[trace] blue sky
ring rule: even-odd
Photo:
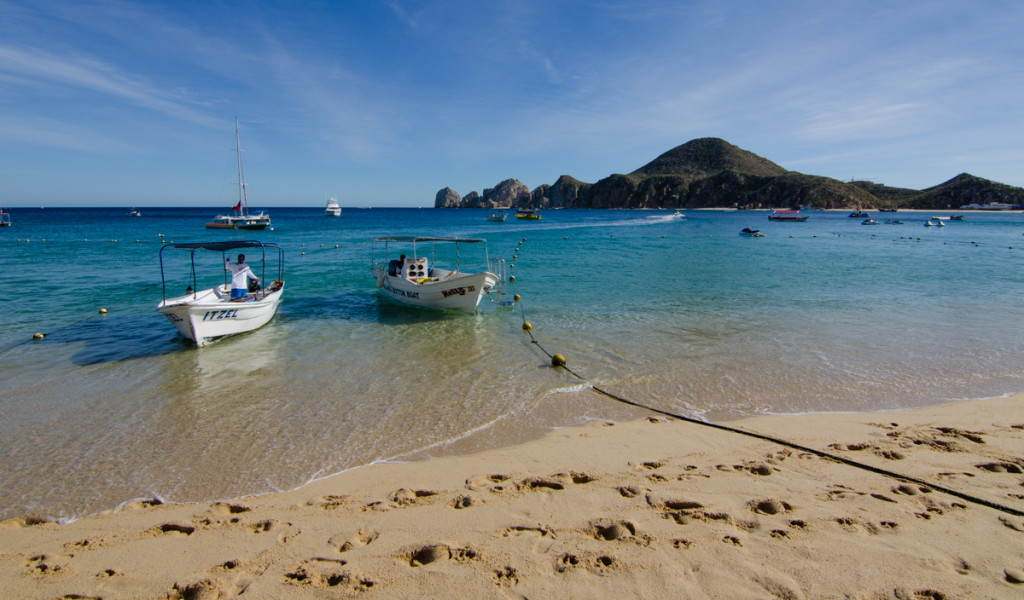
[[[586,182],[632,171],[679,144],[701,137],[718,137],[799,172],[917,189],[937,185],[962,172],[1024,187],[1024,1],[637,0],[579,1],[356,0],[351,2],[48,0],[0,1],[0,206],[230,206],[237,197],[233,118],[238,117],[251,207],[322,206],[329,194],[346,206],[432,206],[436,191],[448,185],[463,195],[514,177],[533,189],[566,173]]]

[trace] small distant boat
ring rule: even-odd
[[[486,252],[486,239],[452,238],[417,236],[388,236],[374,239],[371,248],[371,272],[379,289],[388,297],[396,301],[415,306],[437,309],[452,309],[465,312],[475,311],[483,295],[491,291],[500,281],[498,275],[488,270],[463,273],[459,259],[459,244],[483,244],[485,264],[490,268],[491,262]],[[437,243],[455,243],[456,264],[453,269],[444,269],[436,265],[433,260],[417,254],[417,244],[431,243],[431,257],[434,253],[433,246]],[[389,260],[389,245],[394,243],[411,244],[411,257]],[[374,255],[380,243],[384,244],[383,261],[377,263]]]
[[[880,213],[881,212],[898,212],[898,208],[879,208]]]
[[[283,250],[275,244],[266,244],[256,241],[225,241],[219,242],[165,244],[160,251],[161,276],[163,288],[163,300],[157,305],[157,310],[176,326],[182,336],[194,343],[198,348],[223,337],[252,331],[268,323],[276,313],[284,289],[283,272]],[[234,249],[258,248],[260,252],[258,280],[251,283],[265,282],[266,260],[266,249],[271,248],[278,250],[277,268],[277,279],[261,290],[258,285],[241,298],[232,299],[229,279],[225,276],[225,284],[202,290],[196,290],[196,250],[218,252],[229,261],[226,253]],[[191,255],[191,282],[183,296],[167,298],[167,280],[164,274],[164,251],[170,248],[189,251]],[[227,273],[222,259],[220,269]]]
[[[773,210],[768,217],[769,221],[788,221],[801,222],[809,220],[809,215],[801,215],[798,210]]]
[[[748,237],[765,237],[765,235],[758,230],[747,227],[741,230],[740,235]]]
[[[337,200],[333,197],[328,199],[325,210],[325,216],[333,217],[337,217],[341,216],[342,210]]]
[[[262,230],[272,226],[270,218],[264,211],[257,214],[248,213],[247,196],[243,165],[241,155],[238,125],[238,121],[236,117],[236,149],[238,168],[239,202],[231,209],[239,214],[233,215],[218,215],[211,221],[205,224],[207,229],[229,229]]]
[[[0,227],[9,227],[12,225],[9,213],[5,212],[0,208]]]
[[[880,224],[879,221],[875,220],[876,219],[868,218],[870,219],[866,219],[860,224],[865,225],[876,225]]]
[[[964,219],[964,215],[951,215],[948,220],[955,221],[963,221]]]
[[[891,225],[899,224],[903,224],[903,221],[898,219],[888,219],[884,222],[887,224],[893,224]]]
[[[940,220],[929,220],[925,222],[925,227],[945,227],[944,223]]]
[[[870,218],[870,213],[860,210],[856,210],[848,215],[848,217],[853,218]]]
[[[138,209],[132,208],[127,211],[126,215],[132,217],[141,217],[141,213]]]
[[[518,209],[516,213],[516,218],[526,220],[538,220],[542,218],[538,211],[530,209]]]
[[[496,212],[488,215],[487,218],[488,221],[497,222],[504,222],[507,217],[507,213],[501,212]]]

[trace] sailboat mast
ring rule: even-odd
[[[238,119],[236,116],[236,150],[238,165],[239,191],[239,198],[242,205],[242,215],[244,216],[248,215],[247,196],[245,186],[244,174],[242,158],[240,147],[240,141],[239,132]]]

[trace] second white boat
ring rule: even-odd
[[[380,291],[393,300],[410,305],[438,309],[451,309],[466,312],[475,311],[481,299],[499,283],[500,279],[491,269],[502,270],[499,266],[491,267],[491,262],[486,254],[486,241],[482,239],[415,236],[388,236],[374,239],[371,249],[371,272]],[[482,244],[487,270],[471,272],[462,272],[458,248],[464,244]],[[433,259],[435,243],[455,244],[455,265],[453,269],[445,269],[436,265]],[[390,246],[394,243],[411,244],[411,256],[402,255],[398,258],[389,260]],[[420,245],[430,243],[431,258],[417,254]],[[384,244],[382,261],[375,254],[380,244]]]

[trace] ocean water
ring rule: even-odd
[[[682,219],[667,211],[546,210],[541,221],[488,222],[484,210],[345,208],[341,218],[325,218],[320,208],[271,208],[273,232],[208,232],[202,226],[218,209],[142,209],[142,218],[127,217],[124,209],[11,209],[14,226],[0,230],[0,315],[0,517],[77,518],[144,497],[179,502],[218,500],[298,487],[311,480],[377,461],[411,459],[509,444],[591,419],[629,419],[646,414],[591,391],[591,384],[656,408],[718,422],[754,414],[898,409],[1024,391],[1024,216],[1018,213],[972,213],[941,228],[923,225],[932,213],[898,212],[902,225],[863,226],[844,212],[814,212],[807,223],[769,223],[765,211],[688,211]],[[154,309],[162,297],[159,251],[164,242],[254,238],[284,246],[287,289],[277,317],[265,328],[196,350]],[[523,298],[514,310],[502,310],[485,299],[476,315],[402,307],[380,296],[369,273],[371,238],[391,234],[484,237],[491,257],[505,258],[517,280],[508,289]],[[171,266],[165,251],[171,294],[182,293],[188,265]],[[562,354],[583,381],[550,366],[546,352]],[[740,237],[747,226],[762,229],[765,238]],[[472,265],[473,249],[463,250],[464,267]],[[521,327],[529,320],[537,345]],[[210,284],[220,276],[214,260]]]

